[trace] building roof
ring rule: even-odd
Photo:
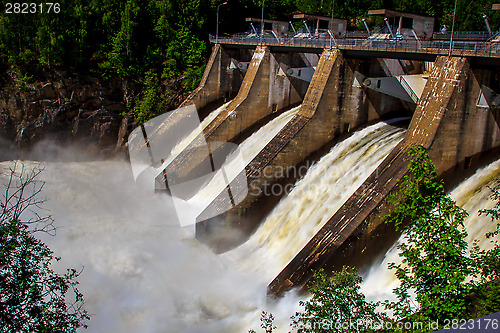
[[[500,3],[496,3],[498,4],[493,4],[492,9],[495,10],[500,10]]]
[[[430,16],[426,16],[409,13],[402,12],[385,9],[377,9],[375,10],[370,10],[368,11],[368,15],[382,15],[385,17],[401,17],[399,16],[414,18],[430,18],[434,19],[434,18]]]
[[[304,13],[300,14],[294,14],[293,17],[295,19],[317,20],[332,21],[340,21],[344,22],[346,21],[345,19],[335,18],[328,17],[315,15],[307,14],[302,14]]]
[[[275,20],[263,19],[264,23],[277,23],[288,24],[288,22],[284,21],[279,21]],[[247,22],[252,22],[261,23],[262,21],[262,19],[260,18],[251,18],[249,17],[244,20]]]

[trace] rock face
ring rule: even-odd
[[[134,94],[133,89],[129,88],[126,81],[115,79],[102,83],[95,79],[73,78],[63,71],[52,70],[48,73],[44,73],[36,83],[23,83],[15,72],[9,70],[2,80],[0,87],[0,137],[4,137],[19,148],[28,148],[42,140],[51,139],[62,145],[78,143],[88,146],[89,152],[109,155],[124,153],[128,135],[135,125],[132,116],[127,113],[126,106]]]

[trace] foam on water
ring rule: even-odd
[[[350,137],[334,146],[331,151],[310,168],[305,175],[295,186],[289,195],[281,200],[277,207],[269,214],[264,223],[248,241],[237,249],[225,255],[245,270],[255,272],[271,281],[329,219],[339,208],[360,186],[404,136],[404,130],[386,123],[378,123],[355,133]]]

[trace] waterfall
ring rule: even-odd
[[[464,223],[468,233],[467,242],[471,247],[475,239],[479,241],[478,245],[483,249],[488,249],[493,246],[492,239],[488,239],[484,236],[489,232],[496,230],[496,223],[492,222],[490,217],[485,215],[479,216],[478,211],[482,209],[488,209],[493,207],[495,202],[488,199],[492,191],[487,187],[494,185],[496,180],[500,175],[500,159],[489,165],[480,169],[472,176],[462,182],[454,189],[450,193],[451,197],[458,205],[466,210],[469,214]],[[362,290],[369,300],[376,300],[395,299],[392,290],[397,287],[399,283],[392,270],[387,269],[390,262],[399,264],[401,260],[396,246],[404,240],[402,235],[382,258],[374,262],[366,275],[362,284]],[[495,239],[500,240],[499,235]]]
[[[114,161],[97,162],[43,163],[32,161],[22,161],[27,170],[39,167],[45,168],[39,177],[46,183],[43,194],[47,199],[46,206],[55,220],[58,234],[54,237],[42,234],[38,235],[62,260],[53,265],[62,274],[67,267],[84,268],[78,280],[86,301],[86,308],[92,316],[88,332],[215,332],[245,332],[250,328],[259,326],[260,311],[266,307],[266,290],[268,281],[253,275],[240,272],[231,264],[211,252],[208,248],[197,242],[187,230],[179,227],[171,198],[165,195],[155,195],[147,188],[140,188],[134,183],[129,163]],[[299,110],[295,108],[279,116],[247,139],[239,148],[248,163]],[[297,311],[298,299],[273,305],[271,311],[278,314],[282,313],[281,320],[286,323],[290,315]],[[5,183],[5,177],[16,162],[0,162],[0,189]],[[226,106],[222,106],[205,119],[200,128],[204,127]],[[183,145],[199,133],[192,133],[178,145]]]
[[[79,278],[79,288],[86,298],[86,308],[92,316],[88,329],[81,332],[135,333],[139,332],[152,333],[165,332],[198,333],[245,332],[251,327],[258,327],[259,312],[266,306],[266,282],[251,274],[243,274],[194,239],[180,227],[176,220],[172,204],[166,195],[155,195],[148,189],[138,188],[132,177],[130,166],[127,162],[115,161],[68,163],[44,163],[24,161],[24,166],[28,169],[40,166],[44,168],[38,179],[46,182],[42,196],[48,198],[44,206],[55,220],[56,236],[37,234],[62,259],[54,264],[54,269],[61,274],[70,266],[83,271]],[[14,162],[1,162],[0,167],[0,189],[4,186],[8,168],[14,166]]]
[[[192,207],[201,207],[200,213],[215,199],[218,194],[222,192],[229,183],[242,172],[245,168],[258,154],[299,111],[301,106],[299,106],[285,112],[264,126],[254,133],[239,146],[239,150],[234,153],[238,155],[236,159],[230,156],[226,159],[229,161],[224,167],[225,176],[220,170],[198,193],[188,200]]]
[[[212,112],[208,115],[201,121],[199,126],[190,133],[176,144],[172,149],[168,158],[164,162],[162,166],[165,168],[184,150],[188,147],[190,143],[192,143],[195,138],[199,136],[202,132],[221,112],[228,106],[230,102],[227,102]]]
[[[225,255],[235,262],[245,271],[253,271],[271,281],[334,214],[349,197],[356,191],[389,153],[403,138],[405,130],[383,122],[368,127],[355,133],[350,137],[334,146],[331,151],[310,168],[304,176],[295,186],[289,195],[281,200],[277,207],[270,213],[263,224],[247,242],[235,250]],[[261,265],[255,263],[266,263]]]

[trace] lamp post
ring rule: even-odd
[[[482,16],[485,22],[486,27],[488,31],[489,36],[491,36],[492,35],[492,31],[488,21],[487,15],[485,14],[482,15]]]
[[[261,21],[261,45],[263,40],[264,34],[264,8],[265,0],[263,0],[262,4]]]
[[[220,6],[225,5],[228,3],[227,1],[223,3],[222,3],[217,6],[217,17],[216,34],[216,44],[218,44],[218,35],[219,19],[219,10]]]
[[[457,0],[455,0],[455,3],[453,17],[452,28],[450,40],[449,57],[451,57],[453,49],[453,38],[454,30],[455,20],[457,5]]]

